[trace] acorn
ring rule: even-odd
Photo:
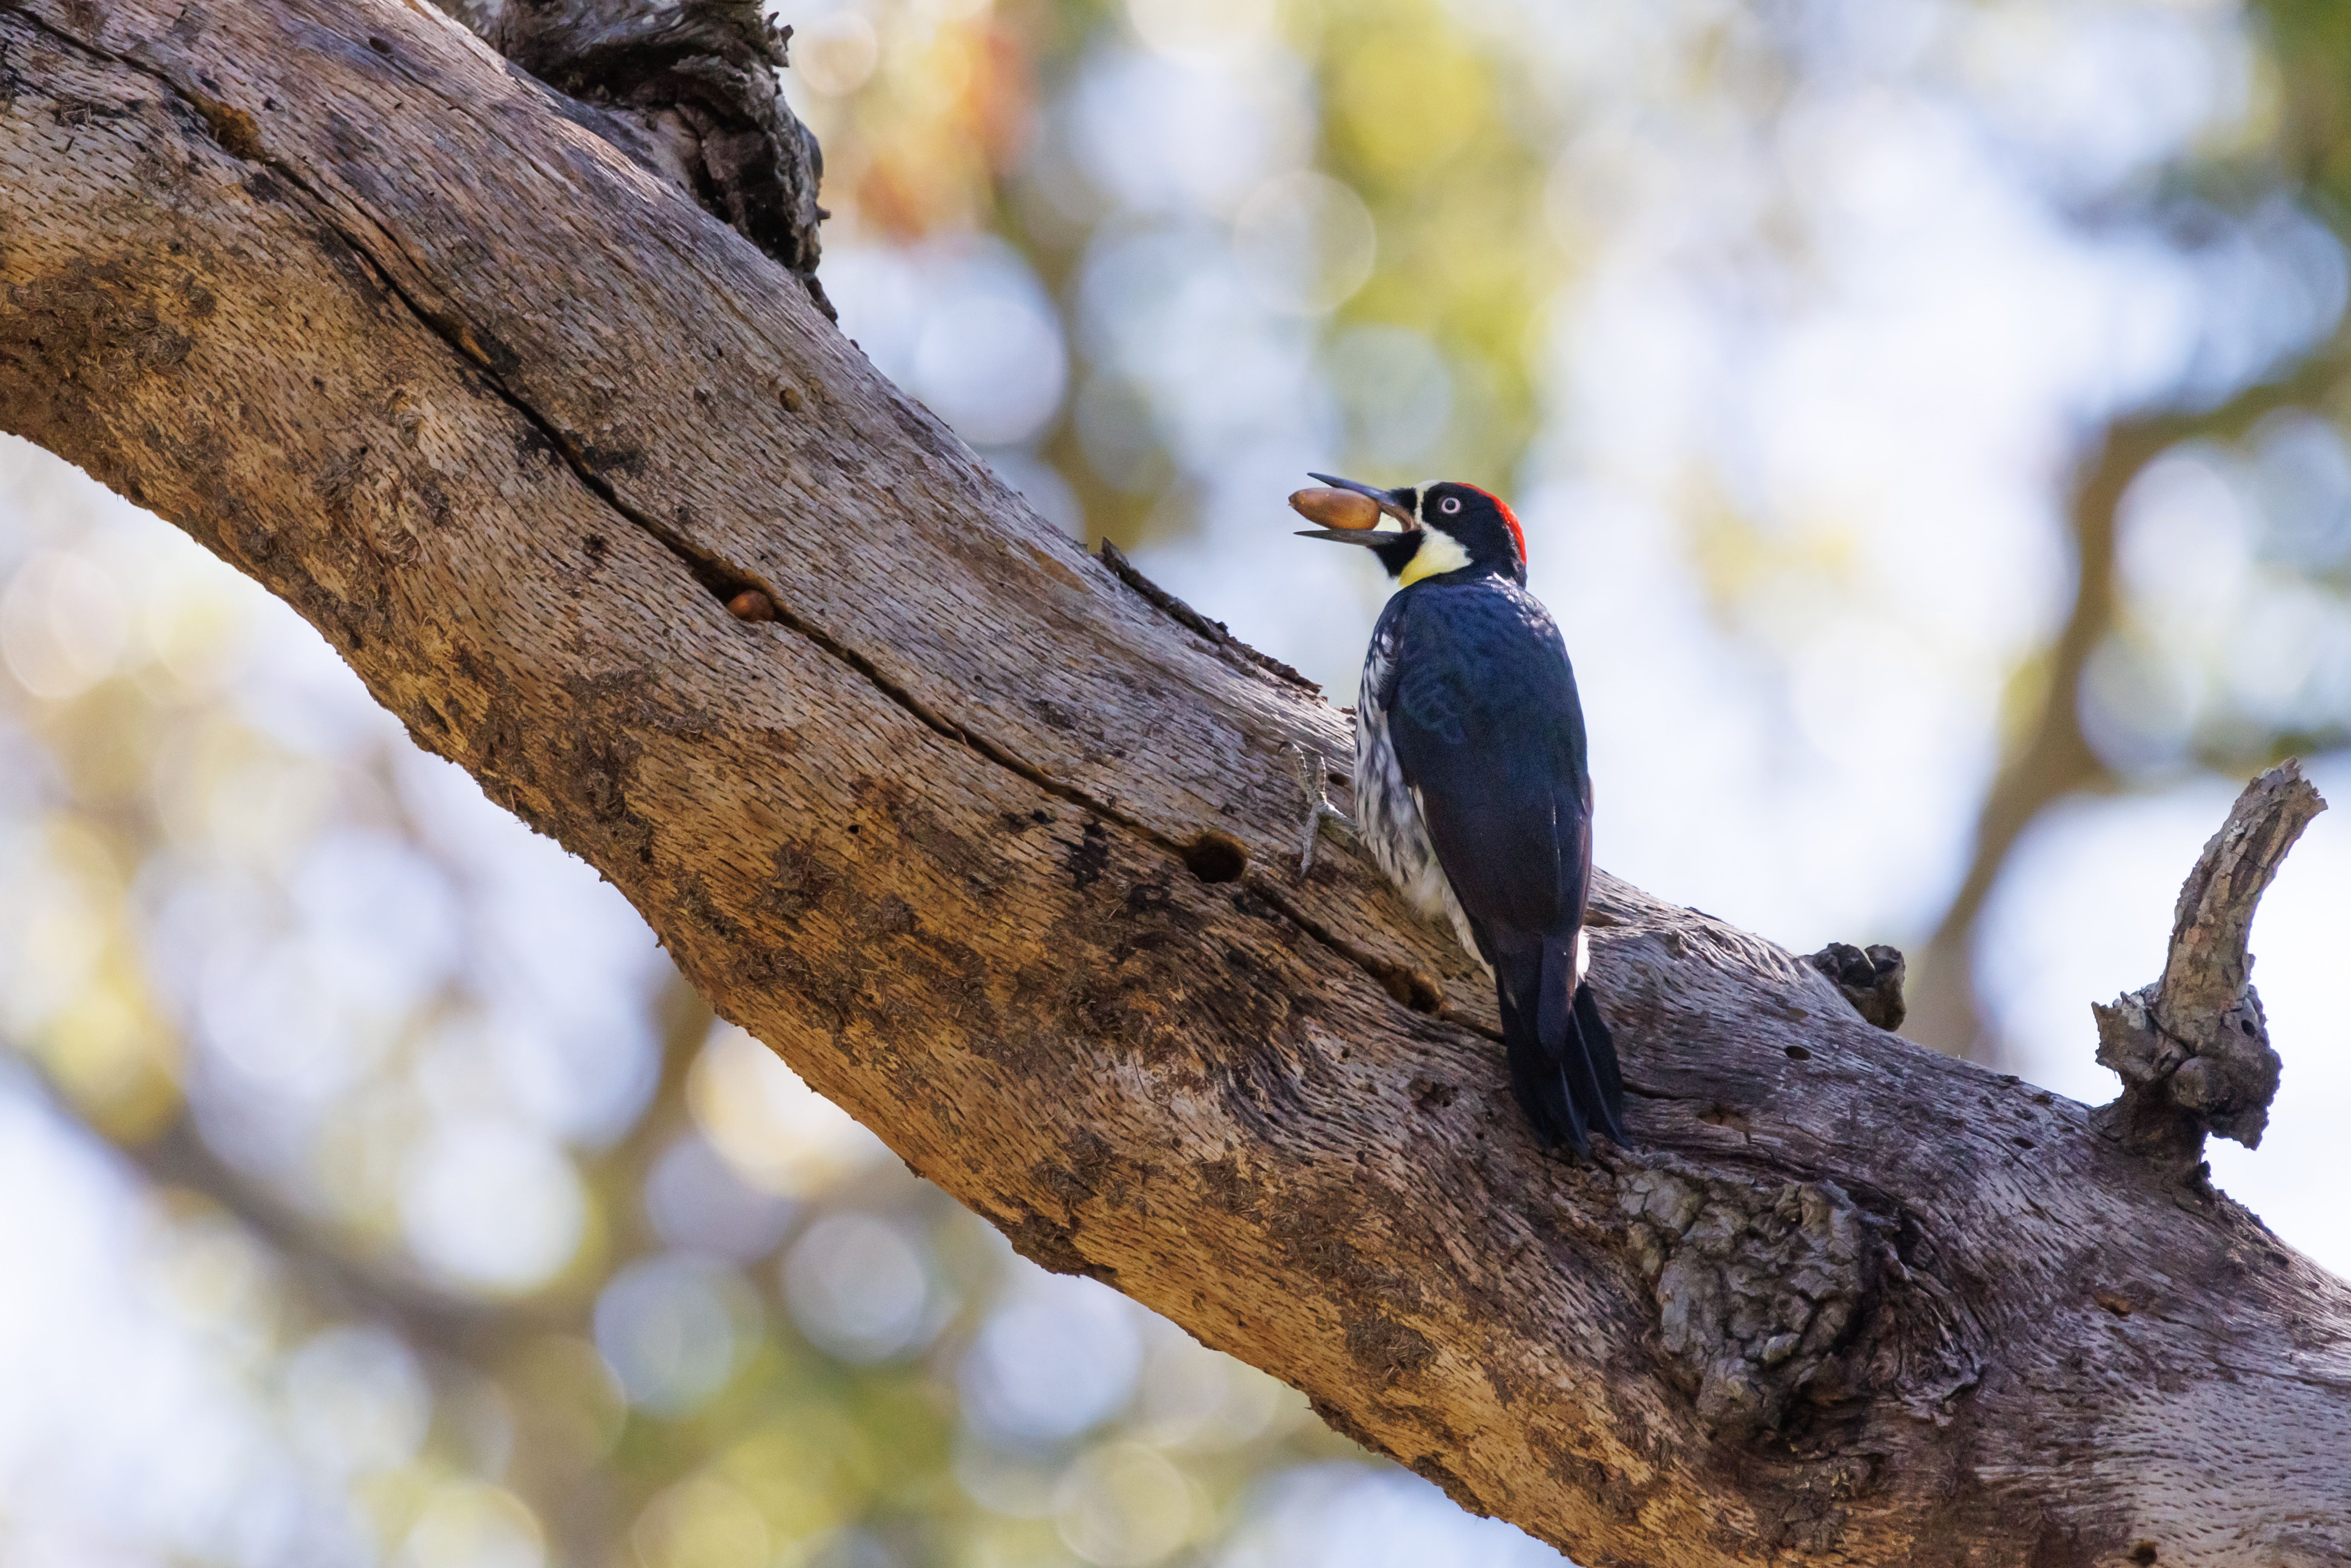
[[[727,601],[727,610],[738,619],[748,622],[773,622],[778,618],[777,608],[772,600],[761,590],[751,588],[738,592]]]
[[[1369,496],[1335,487],[1324,486],[1299,490],[1289,497],[1289,505],[1301,516],[1324,528],[1353,531],[1368,530],[1376,527],[1383,512],[1378,502]]]

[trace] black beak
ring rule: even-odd
[[[1394,542],[1400,537],[1397,532],[1378,529],[1347,530],[1317,528],[1294,531],[1296,537],[1374,548]]]
[[[1377,502],[1382,511],[1400,521],[1405,533],[1418,530],[1419,526],[1416,515],[1417,487],[1405,486],[1386,491],[1353,479],[1310,471],[1311,477],[1325,485],[1363,495]],[[1296,530],[1299,537],[1376,548],[1395,541],[1395,534],[1377,529],[1318,529]]]

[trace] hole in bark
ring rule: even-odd
[[[753,622],[774,622],[782,618],[777,601],[764,587],[731,566],[688,544],[664,536],[662,540],[701,586],[737,619]]]
[[[371,35],[367,41],[370,47],[380,55],[390,56],[393,51],[392,45],[384,37]]]
[[[2142,1540],[2134,1543],[2130,1552],[2131,1560],[2135,1563],[2143,1565],[2153,1564],[2158,1559],[2158,1550],[2154,1542]]]
[[[1396,1001],[1416,1012],[1433,1015],[1438,1011],[1442,1002],[1442,990],[1434,980],[1419,972],[1400,967],[1389,968],[1383,976],[1383,983]]]
[[[1237,881],[1246,870],[1249,857],[1246,847],[1228,835],[1211,830],[1201,832],[1183,852],[1185,862],[1193,874],[1204,883],[1220,883]]]
[[[1797,1061],[1804,1061],[1811,1059],[1812,1053],[1806,1047],[1792,1045],[1785,1048],[1785,1053],[1788,1058]]]

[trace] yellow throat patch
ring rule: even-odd
[[[1452,536],[1434,528],[1424,527],[1422,542],[1400,576],[1399,587],[1409,587],[1426,578],[1452,571],[1469,565],[1470,559],[1464,547]]]

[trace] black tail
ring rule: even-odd
[[[1499,1004],[1514,1093],[1547,1148],[1566,1142],[1579,1154],[1589,1154],[1591,1131],[1601,1130],[1620,1145],[1630,1144],[1623,1124],[1623,1091],[1613,1040],[1589,988],[1573,979],[1573,939],[1565,944],[1541,938],[1519,951],[1497,951],[1494,956]]]

